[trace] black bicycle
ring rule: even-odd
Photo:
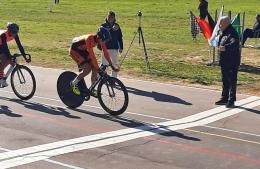
[[[105,111],[114,116],[120,115],[120,114],[124,113],[128,106],[129,100],[128,93],[126,88],[122,82],[118,78],[110,77],[105,71],[108,66],[102,64],[100,68],[98,80],[94,83],[88,88],[87,87],[84,79],[79,82],[78,85],[81,94],[79,96],[73,92],[71,87],[70,82],[74,80],[77,76],[75,73],[68,71],[62,73],[59,77],[57,83],[57,91],[60,98],[64,104],[71,108],[76,108],[82,105],[83,102],[89,100],[94,89],[97,87],[97,97],[101,106]]]
[[[23,100],[28,100],[32,98],[35,93],[36,89],[36,81],[34,76],[32,72],[27,66],[18,64],[17,60],[17,56],[18,57],[22,56],[22,54],[14,54],[12,57],[12,61],[13,63],[8,70],[6,76],[6,78],[10,77],[11,86],[13,91],[17,97]],[[31,55],[30,54],[26,54],[27,59],[31,59]]]

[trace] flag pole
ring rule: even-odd
[[[213,47],[213,63],[217,62],[216,61],[216,49],[217,48]],[[215,23],[216,23],[218,18],[217,17],[218,10],[216,8],[215,13]]]
[[[245,24],[245,12],[243,12],[243,16],[242,29],[241,37],[240,48],[240,58],[242,54],[242,48],[243,36]]]

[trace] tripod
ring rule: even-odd
[[[139,47],[140,45],[142,40],[142,42],[144,53],[144,60],[145,58],[147,68],[150,70],[150,65],[149,58],[147,54],[147,51],[144,38],[142,29],[141,25],[141,21],[142,13],[141,11],[138,11],[137,15],[139,18],[139,25],[136,32],[135,33],[133,38],[127,51],[124,58],[123,59],[121,63],[122,64],[128,53],[133,44],[134,41],[138,33],[139,37]]]

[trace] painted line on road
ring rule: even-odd
[[[223,138],[227,139],[232,140],[243,142],[254,144],[260,145],[260,142],[248,140],[244,139],[236,138],[224,135],[217,134],[206,132],[204,132],[196,130],[190,129],[185,129],[183,130],[189,131],[195,133],[201,133],[199,134],[214,136]]]
[[[248,135],[258,137],[260,137],[260,135],[247,132],[238,131],[224,128],[217,127],[206,125],[203,126],[203,127],[215,129],[225,131],[227,131],[240,134]]]
[[[140,116],[152,118],[156,119],[165,120],[173,120],[171,119],[160,117],[148,115],[135,113],[127,111],[128,112],[124,112],[124,114],[130,114]],[[39,96],[34,96],[34,98],[42,99],[44,100],[55,101],[61,103],[62,103],[62,101],[57,99],[50,98]],[[85,107],[96,108],[94,109],[105,110],[102,107],[91,105],[84,104],[81,106]],[[0,92],[2,92],[12,94],[14,95],[14,93],[9,91],[4,91],[0,90]],[[68,107],[57,106],[57,107],[66,108]]]
[[[253,133],[245,132],[234,130],[228,129],[217,127],[215,127],[207,125],[203,125],[203,127],[216,129],[219,130],[227,131],[241,134],[249,135],[253,136],[260,137],[260,135],[255,134]],[[147,117],[156,119],[170,121],[175,119],[166,118],[155,116],[148,115],[136,113],[130,112],[125,112],[125,114],[131,114],[139,116]],[[60,100],[51,98],[43,97],[39,96],[35,96],[33,97],[45,100],[49,100],[52,101],[61,102]],[[90,105],[83,104],[82,106],[85,107],[89,107],[98,109],[103,110],[103,108],[101,107]],[[65,107],[54,105],[46,104],[44,105],[58,107],[62,108],[67,109],[67,107]],[[8,91],[4,91],[0,90],[2,92],[13,94],[13,92]],[[258,96],[253,96],[256,97]],[[259,98],[260,100],[260,97],[258,97]]]
[[[255,134],[247,132],[245,132],[234,130],[228,129],[217,127],[215,127],[207,125],[203,125],[203,127],[216,129],[219,130],[227,131],[231,132],[236,133],[247,135],[256,136],[256,137],[260,137],[260,135]],[[130,114],[140,116],[152,118],[156,119],[170,121],[175,119],[166,118],[155,116],[148,115],[136,113],[130,112],[125,112],[125,114]],[[41,99],[56,101],[59,102],[61,102],[60,100],[54,99],[38,96],[35,97]],[[81,106],[88,107],[104,110],[102,109],[104,108],[100,107],[91,105],[84,104]],[[260,97],[259,98],[260,100]]]
[[[210,117],[195,120],[188,117],[178,120],[176,120],[160,123],[133,128],[120,130],[99,134],[88,136],[67,140],[31,147],[0,154],[0,160],[6,159],[0,162],[0,166],[4,168],[8,168],[30,163],[37,161],[43,160],[55,156],[73,152],[89,149],[106,146],[144,137],[152,136],[152,135],[165,133],[170,131],[174,131],[204,125],[235,114],[245,111],[237,108],[231,109],[227,109],[226,111],[218,112],[219,108],[215,108],[216,114],[214,115],[209,111],[205,111],[211,113]],[[255,97],[251,97],[237,102],[237,105],[242,106],[246,108],[252,108],[260,105],[260,100]],[[203,112],[197,114],[203,114]],[[186,121],[189,119],[191,121]]]
[[[193,152],[203,154],[207,154],[207,156],[208,158],[208,155],[212,155],[215,157],[219,157],[227,159],[228,158],[245,162],[252,164],[260,164],[260,160],[258,159],[247,156],[225,152],[221,151],[218,149],[211,148],[207,147],[203,147],[191,144],[177,142],[170,140],[172,141],[163,140],[156,138],[143,138],[146,140],[152,141],[165,145],[169,146],[170,145],[174,145],[174,147],[178,147],[180,148],[189,150],[189,153]]]
[[[42,160],[53,164],[54,164],[58,165],[72,169],[85,169],[80,167],[79,167],[67,164],[53,160],[49,159],[44,159],[46,160]],[[0,147],[0,150],[3,151],[8,152],[13,151],[5,148]]]
[[[119,78],[122,79],[129,80],[137,82],[142,82],[152,84],[164,85],[169,86],[175,87],[186,88],[200,90],[214,92],[219,93],[222,91],[215,89],[210,89],[197,87],[191,86],[177,85],[179,84],[166,83],[158,82],[150,80],[144,80],[132,78],[122,77]],[[30,67],[38,69],[42,69],[51,70],[60,71],[62,73],[64,71],[69,70],[67,69],[61,69],[51,68],[47,68],[36,66],[30,66]],[[252,95],[244,94],[238,94],[240,95],[249,97],[254,95]]]

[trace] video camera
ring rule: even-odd
[[[142,12],[140,11],[138,11],[137,14],[137,16],[141,17],[142,16]]]

